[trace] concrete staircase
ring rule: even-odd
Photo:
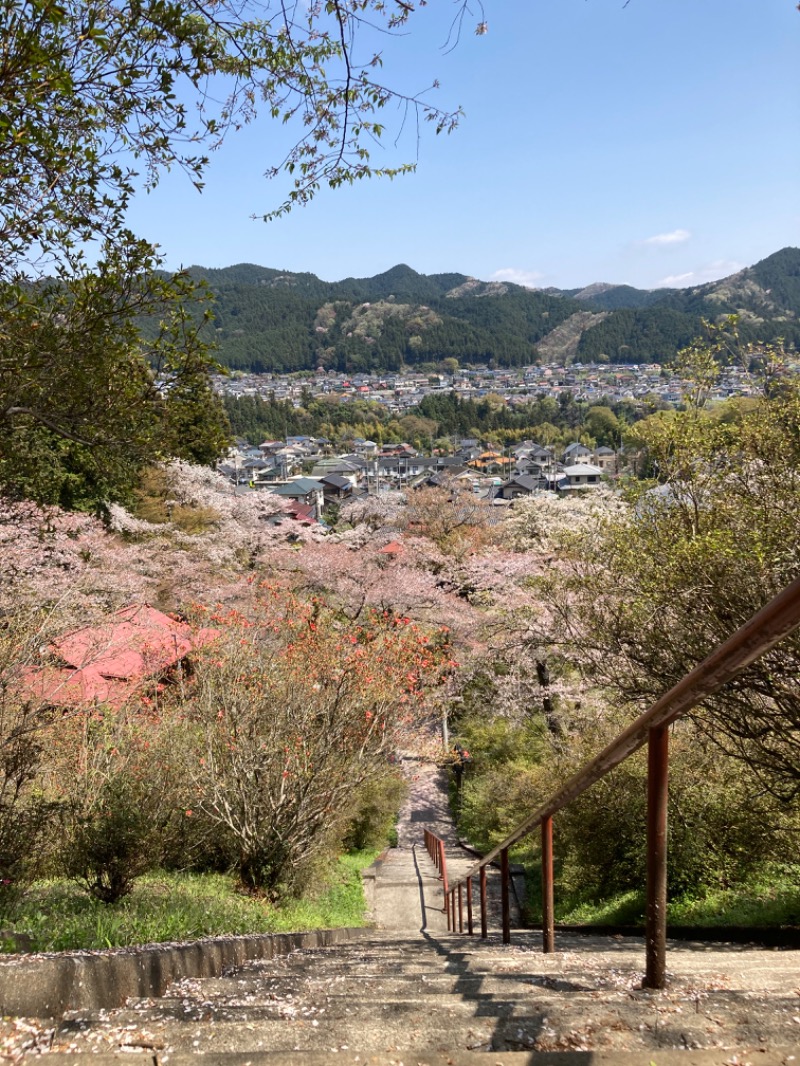
[[[400,849],[388,854],[377,870],[373,892],[376,914],[390,917],[387,926],[343,945],[303,950],[278,958],[257,962],[222,977],[175,982],[163,997],[143,1000],[119,1010],[72,1013],[63,1018],[53,1035],[50,1053],[90,1054],[96,1066],[98,1054],[145,1053],[158,1066],[201,1057],[220,1066],[290,1066],[328,1062],[393,1066],[425,1063],[431,1066],[530,1064],[561,1066],[603,1061],[665,1066],[674,1061],[695,1066],[736,1066],[757,1058],[757,1066],[791,1066],[800,1023],[795,953],[730,946],[709,952],[708,945],[674,945],[670,958],[675,971],[668,993],[642,991],[643,947],[641,941],[609,937],[560,937],[557,954],[543,956],[538,934],[517,930],[509,947],[495,934],[484,940],[444,932],[439,881],[423,848]]]
[[[641,948],[597,938],[545,959],[531,933],[507,948],[491,937],[486,943],[472,938],[376,934],[343,946],[299,951],[219,978],[178,982],[162,998],[141,1001],[118,1011],[67,1015],[55,1032],[51,1051],[103,1053],[144,1052],[163,1065],[199,1055],[214,1062],[274,1066],[321,1061],[385,1064],[414,1063],[560,1063],[587,1062],[586,1056],[574,1059],[562,1052],[596,1051],[619,1061],[666,1064],[676,1052],[680,1062],[718,1064],[790,1062],[791,1049],[798,1036],[796,991],[755,994],[739,987],[724,988],[720,973],[713,988],[691,964],[669,993],[649,994],[636,987],[638,973],[629,965]],[[705,965],[705,955],[695,950],[693,963]],[[559,1053],[556,1058],[539,1058],[542,1052]]]
[[[129,1002],[123,1009],[70,1012],[36,1046],[71,1066],[88,1054],[93,1066],[107,1066],[124,1054],[137,1051],[152,1066],[318,1066],[332,1062],[352,1066],[613,1066],[799,1066],[800,984],[796,952],[763,949],[749,945],[670,944],[670,988],[662,993],[643,992],[644,942],[635,938],[558,936],[556,953],[543,956],[538,933],[514,929],[511,946],[500,943],[498,916],[492,915],[488,940],[447,933],[440,882],[421,842],[422,822],[447,839],[450,879],[458,877],[474,860],[459,851],[440,783],[432,790],[430,775],[419,774],[400,827],[399,843],[370,870],[366,882],[375,927],[341,945],[300,950],[280,957],[250,963],[219,977],[176,981],[161,997]],[[497,910],[497,887],[489,877],[490,904]],[[25,1066],[41,1055],[28,1053]]]

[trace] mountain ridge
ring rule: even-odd
[[[521,366],[539,361],[616,362],[666,362],[702,330],[702,322],[737,313],[743,341],[771,341],[783,336],[790,345],[800,346],[800,249],[789,247],[718,281],[681,289],[638,289],[630,285],[601,282],[575,289],[531,289],[509,282],[485,281],[455,271],[425,276],[403,262],[373,277],[326,282],[309,272],[298,273],[245,263],[223,268],[190,267],[188,272],[206,284],[215,297],[215,322],[208,335],[218,346],[218,361],[232,369],[280,372],[329,368],[347,372],[388,371],[455,358],[463,365],[492,363],[499,366]]]

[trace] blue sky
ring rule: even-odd
[[[436,102],[466,111],[458,131],[446,138],[423,134],[419,149],[410,135],[375,159],[389,163],[419,156],[416,174],[321,193],[312,204],[267,225],[249,217],[277,206],[285,186],[264,181],[264,169],[280,160],[286,132],[265,119],[234,136],[213,156],[202,195],[180,173],[169,174],[156,191],[138,199],[130,217],[134,230],[161,246],[169,267],[249,262],[294,271],[310,271],[328,280],[373,275],[403,261],[424,274],[449,271],[537,286],[575,287],[603,280],[650,288],[665,284],[683,286],[720,278],[800,239],[800,16],[794,0],[628,0],[511,0],[483,0],[488,34],[474,36],[480,9],[475,5],[458,48],[442,50],[455,8],[452,0],[433,0],[414,16],[404,37],[386,46],[384,80],[410,92],[439,80]]]

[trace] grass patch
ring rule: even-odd
[[[672,925],[722,928],[731,927],[754,928],[800,926],[800,864],[767,864],[756,873],[746,883],[728,888],[710,888],[672,900],[667,907],[668,924]],[[559,894],[556,888],[555,909],[557,923],[582,925],[643,925],[645,906],[644,890],[628,891],[603,900],[596,900],[572,894]],[[539,898],[539,869],[528,868],[526,877],[529,895],[528,920],[533,924],[541,923],[541,906]]]
[[[565,924],[634,925],[642,924],[644,920],[645,897],[643,892],[630,891],[602,901],[565,901],[564,905],[556,908],[556,920]]]
[[[800,864],[771,864],[758,872],[745,886],[723,889],[708,889],[702,896],[688,897],[675,901],[668,906],[668,920],[675,924],[714,926],[800,926]]]
[[[217,874],[177,874],[163,872],[139,878],[131,895],[111,907],[93,900],[75,884],[64,880],[38,881],[21,901],[12,921],[3,922],[6,931],[31,937],[31,951],[50,951],[111,948],[150,943],[188,941],[213,935],[265,933],[366,925],[366,905],[359,871],[372,862],[377,852],[354,852],[343,857],[332,869],[326,885],[315,898],[293,901],[279,907],[240,893],[230,876]],[[14,950],[9,940],[4,947]]]

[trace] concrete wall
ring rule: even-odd
[[[57,1018],[67,1011],[109,1009],[124,1005],[127,999],[160,996],[173,981],[186,977],[213,977],[253,960],[274,958],[300,948],[312,948],[339,943],[374,933],[369,929],[335,929],[296,933],[209,938],[190,943],[153,945],[96,952],[77,952],[27,956],[19,955],[0,957],[0,1015],[47,1018]]]

